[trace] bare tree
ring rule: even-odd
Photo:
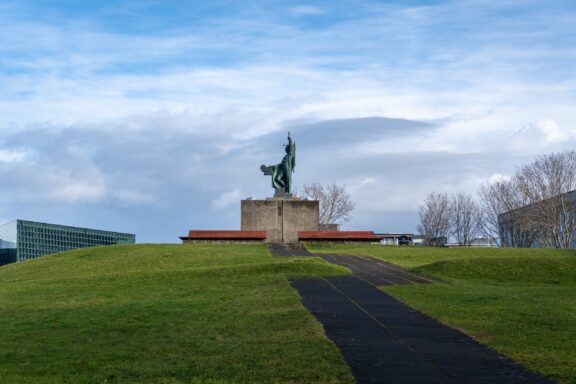
[[[443,239],[447,239],[450,228],[450,205],[448,197],[446,193],[429,193],[425,198],[424,205],[419,206],[419,214],[420,222],[418,226],[418,230],[425,238],[425,244],[427,245],[438,246],[443,245]]]
[[[537,241],[545,247],[556,248],[569,248],[576,237],[576,203],[569,192],[576,190],[576,151],[567,151],[560,153],[556,153],[539,157],[532,163],[521,168],[515,175],[520,192],[525,196],[530,205],[521,211],[524,216],[538,233]]]
[[[319,201],[319,218],[321,226],[320,230],[326,230],[332,224],[348,221],[351,213],[354,208],[354,204],[344,185],[338,185],[334,183],[330,184],[325,187],[317,182],[312,184],[303,186],[300,196],[306,198]]]
[[[480,211],[478,206],[471,196],[468,194],[460,193],[452,197],[450,204],[450,222],[451,232],[459,246],[469,246],[474,237],[479,231]]]
[[[527,205],[528,201],[524,195],[520,192],[516,178],[508,179],[501,178],[491,183],[486,183],[480,187],[479,194],[481,202],[480,209],[480,223],[481,229],[484,235],[489,237],[496,243],[502,246],[523,247],[528,247],[534,240],[535,232],[528,221],[517,210],[522,207]],[[506,213],[504,219],[515,224],[514,228],[511,228],[505,233],[501,222],[499,222],[500,215]]]
[[[576,151],[566,151],[566,152],[543,155],[530,164],[521,167],[510,180],[499,180],[493,183],[483,185],[479,192],[482,202],[483,229],[494,238],[498,238],[502,246],[528,247],[538,241],[543,247],[560,248],[569,248],[576,238],[576,192],[572,192],[576,189]]]

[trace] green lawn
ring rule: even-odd
[[[287,382],[325,383],[354,382],[351,374],[333,344],[324,336],[322,328],[300,303],[298,295],[289,285],[287,278],[294,276],[322,276],[348,273],[343,269],[316,258],[272,258],[262,245],[133,245],[83,249],[0,267],[0,383],[217,383],[240,382],[262,383]]]
[[[438,277],[451,283],[441,284],[385,287],[385,291],[414,307],[447,324],[460,329],[528,367],[565,383],[576,383],[576,251],[525,249],[472,249],[412,247],[389,247],[369,245],[308,245],[312,252],[333,252],[366,255],[382,259],[426,275]]]

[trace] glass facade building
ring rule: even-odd
[[[85,247],[118,244],[135,244],[135,235],[131,234],[83,228],[21,220],[15,220],[0,226],[0,265],[26,260],[54,253]]]

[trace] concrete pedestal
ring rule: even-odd
[[[241,200],[241,231],[259,231],[263,230],[267,231],[266,243],[298,243],[298,231],[317,231],[319,228],[319,202],[294,199],[274,198],[270,198],[266,200]]]

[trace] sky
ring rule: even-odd
[[[507,176],[539,155],[576,148],[576,3],[572,0],[396,0],[386,1],[340,0],[303,2],[265,0],[159,1],[0,0],[0,223],[22,219],[135,233],[139,242],[176,242],[191,229],[240,229],[240,200],[247,197],[264,198],[273,194],[269,179],[258,168],[281,162],[288,130],[297,144],[297,163],[292,180],[297,187],[316,182],[344,184],[356,206],[344,229],[415,233],[418,207],[429,192],[475,193],[481,184]]]

